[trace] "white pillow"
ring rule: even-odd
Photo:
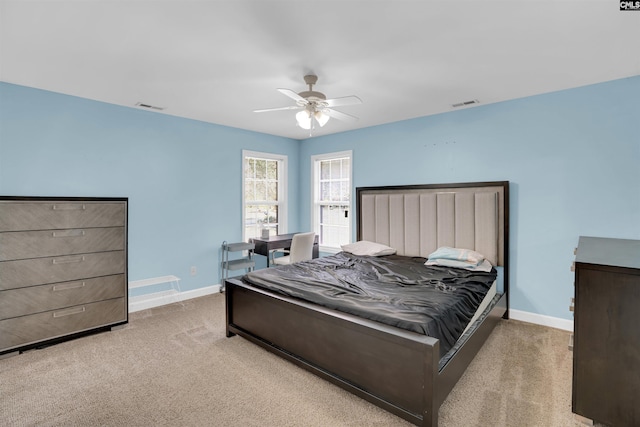
[[[479,264],[470,263],[462,261],[446,259],[435,259],[433,260],[429,259],[424,265],[431,266],[442,266],[460,268],[472,271],[477,271],[490,272],[492,268],[491,263],[485,259]]]
[[[373,242],[367,241],[359,241],[354,243],[343,245],[341,245],[342,250],[349,253],[360,256],[378,256],[391,255],[396,253],[396,249],[390,247],[385,245]]]
[[[432,253],[428,256],[429,260],[440,259],[444,259],[460,261],[472,264],[479,264],[486,258],[481,254],[472,250],[448,247],[439,247],[436,251]]]
[[[465,249],[446,247],[441,247],[429,255],[428,259],[425,263],[426,266],[433,265],[460,268],[473,271],[482,271],[489,272],[493,268],[489,261],[485,259],[484,255],[469,249]]]

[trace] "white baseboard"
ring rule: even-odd
[[[219,293],[221,287],[218,283],[217,285],[210,286],[188,291],[176,292],[161,292],[129,298],[129,313],[135,312],[168,304],[169,304],[207,295]]]
[[[523,311],[511,309],[509,311],[509,318],[521,321],[555,328],[573,332],[573,320],[564,319],[543,315]]]
[[[188,291],[178,292],[163,292],[133,297],[129,299],[129,311],[130,313],[195,298],[220,292],[221,285],[215,285]],[[532,313],[513,309],[509,309],[509,318],[516,320],[540,325],[573,332],[573,321],[549,316]]]

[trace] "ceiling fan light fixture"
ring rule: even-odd
[[[253,110],[259,113],[270,111],[295,110],[301,110],[296,113],[296,121],[298,126],[303,129],[310,131],[310,135],[315,128],[324,126],[332,118],[343,121],[356,121],[358,118],[334,109],[332,107],[360,104],[363,102],[358,97],[353,95],[344,97],[328,99],[323,93],[313,90],[313,86],[317,81],[317,76],[311,74],[304,76],[305,83],[309,86],[307,91],[297,93],[290,89],[280,88],[276,90],[295,101],[295,105],[287,107],[281,107],[266,109]]]
[[[320,127],[323,127],[329,120],[330,116],[324,113],[323,111],[319,110],[314,113],[314,116]]]
[[[304,129],[309,130],[311,129],[311,115],[306,109],[301,111],[296,114],[297,125]]]

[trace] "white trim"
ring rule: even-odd
[[[353,203],[354,205],[353,176],[354,163],[352,150],[336,152],[312,155],[310,159],[311,161],[311,177],[310,181],[311,189],[311,204],[310,208],[311,214],[311,229],[319,234],[318,220],[318,211],[316,208],[316,200],[318,193],[317,183],[319,179],[319,170],[316,165],[318,161],[349,157],[350,162],[349,177],[350,194],[349,197],[349,212],[351,216],[349,223],[349,242],[352,238],[354,215]],[[336,253],[340,251],[340,248],[336,248],[324,246],[320,246],[320,251],[330,253]]]
[[[176,282],[179,290],[179,284],[180,278],[174,275],[165,276],[131,281],[128,284],[128,288],[129,290],[142,287],[165,283],[169,283]]]
[[[165,293],[156,293],[129,298],[129,313],[130,313],[186,300],[203,296],[219,293],[222,285],[218,285],[209,286],[188,291],[176,292],[169,291]],[[514,309],[509,309],[509,318],[511,319],[573,332],[573,321]]]
[[[188,291],[176,292],[175,291],[161,292],[129,298],[129,313],[131,313],[147,309],[195,298],[220,292],[221,285],[217,284],[218,285],[209,286]]]
[[[509,309],[509,318],[512,319],[535,324],[573,332],[574,327],[573,324],[573,320],[564,319],[543,315],[513,309]]]
[[[286,155],[261,152],[246,150],[242,150],[242,163],[241,167],[242,173],[241,189],[242,193],[241,198],[241,215],[242,241],[246,241],[245,230],[245,190],[244,186],[245,172],[245,159],[249,157],[281,161],[282,170],[278,172],[282,173],[282,179],[279,178],[279,196],[283,197],[277,201],[283,209],[278,209],[278,228],[280,234],[286,234],[288,229],[288,211],[289,207],[288,200],[288,156]]]

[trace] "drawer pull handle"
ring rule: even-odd
[[[66,204],[56,205],[54,204],[52,208],[54,209],[52,210],[86,210],[86,205],[84,204]]]
[[[65,231],[56,231],[52,232],[52,237],[80,237],[85,236],[85,231],[83,230],[69,230]]]
[[[85,307],[83,305],[82,307],[78,307],[65,310],[59,311],[53,313],[53,317],[56,318],[82,313],[86,311]]]
[[[53,291],[60,291],[72,289],[76,289],[80,288],[85,287],[85,283],[84,281],[82,282],[77,282],[66,284],[53,285]]]
[[[62,264],[73,263],[77,263],[81,262],[85,260],[85,256],[78,256],[80,257],[68,258],[59,260],[55,259],[52,260],[52,264]]]

